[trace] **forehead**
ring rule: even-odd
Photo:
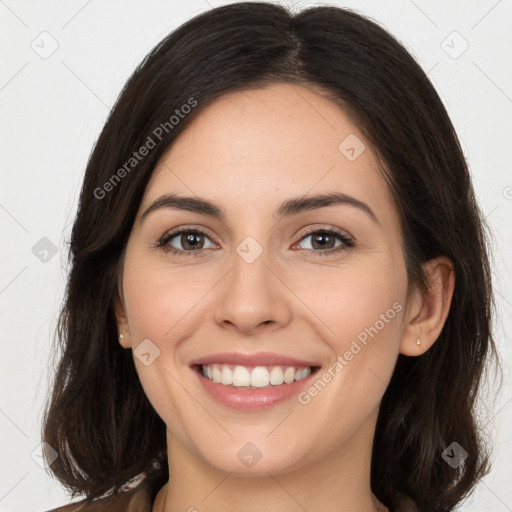
[[[312,193],[339,191],[355,196],[370,203],[377,212],[388,213],[393,201],[386,182],[378,168],[377,161],[360,131],[338,105],[307,88],[292,84],[277,83],[264,88],[229,93],[219,98],[203,109],[160,160],[147,186],[143,202],[147,204],[165,193],[174,192],[210,198],[223,205],[229,214],[230,204],[258,210],[280,199]]]

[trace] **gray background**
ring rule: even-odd
[[[48,387],[50,345],[65,284],[67,245],[87,157],[112,105],[126,79],[146,53],[171,30],[198,13],[227,2],[197,1],[116,1],[84,0],[34,2],[17,0],[0,0],[0,141],[0,227],[1,231],[0,298],[1,387],[0,408],[0,511],[42,511],[70,501],[63,490],[39,464],[41,414]],[[512,511],[511,463],[512,449],[512,391],[510,383],[511,351],[508,334],[512,326],[511,315],[510,263],[512,252],[510,222],[512,215],[512,178],[509,153],[512,140],[512,0],[449,1],[401,0],[389,1],[330,1],[332,5],[348,6],[379,21],[406,45],[428,73],[449,111],[471,168],[477,196],[494,232],[494,268],[499,315],[496,321],[496,337],[505,367],[504,387],[494,402],[482,399],[481,412],[493,441],[495,462],[492,472],[460,510],[495,512]],[[297,8],[323,2],[292,2]],[[491,398],[496,393],[491,386],[488,391]]]

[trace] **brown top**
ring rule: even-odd
[[[46,511],[49,512],[152,512],[153,502],[150,488],[145,480],[135,488],[117,495],[111,496],[90,501],[84,500]],[[390,512],[417,512],[417,509],[409,498],[402,496],[398,506],[394,511],[390,509]]]

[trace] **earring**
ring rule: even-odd
[[[419,337],[416,339],[416,344],[419,346],[421,343],[421,341]]]
[[[119,334],[119,338],[120,340],[124,339],[124,338],[123,334]]]

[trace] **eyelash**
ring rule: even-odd
[[[320,233],[333,236],[342,242],[342,245],[335,248],[322,250],[305,249],[307,257],[313,257],[331,255],[342,251],[351,249],[355,247],[355,241],[341,231],[334,227],[326,228],[315,229],[305,233],[295,245],[301,242],[309,236]],[[168,244],[174,238],[185,233],[201,235],[209,238],[208,234],[200,229],[196,228],[184,229],[164,235],[155,246],[161,248],[164,252],[179,256],[202,256],[205,249],[200,249],[188,251],[177,249]]]

